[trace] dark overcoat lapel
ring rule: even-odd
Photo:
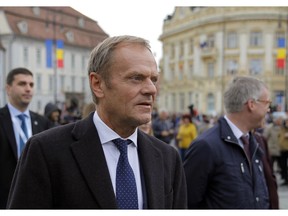
[[[15,138],[13,126],[9,110],[7,105],[1,109],[0,112],[0,120],[3,127],[4,131],[7,136],[9,143],[11,147],[16,160],[17,160],[17,149],[16,140]]]
[[[85,120],[77,122],[72,132],[72,136],[74,136],[76,140],[75,142],[71,144],[72,151],[78,164],[80,169],[100,208],[106,209],[110,209],[117,208],[113,187],[111,181],[109,172],[100,140],[96,129],[92,119],[92,115],[90,115],[90,118],[86,118]]]
[[[139,131],[138,134],[138,150],[140,165],[143,171],[147,198],[148,202],[148,208],[158,208],[161,206],[165,206],[165,199],[162,194],[165,194],[164,187],[164,171],[163,156],[159,150],[153,146],[151,139],[148,139],[143,133]]]

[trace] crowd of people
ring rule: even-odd
[[[45,107],[44,116],[31,112],[28,107],[34,93],[33,73],[25,68],[15,68],[9,72],[6,82],[8,102],[0,111],[0,208],[20,209],[184,209],[279,209],[279,203],[275,173],[280,172],[283,179],[283,185],[287,185],[288,120],[275,118],[268,120],[271,102],[269,90],[265,83],[255,78],[247,76],[234,77],[224,94],[225,115],[216,118],[205,115],[195,114],[191,108],[188,113],[174,114],[165,109],[156,109],[154,104],[157,91],[158,73],[157,66],[148,41],[142,38],[131,36],[115,36],[106,39],[95,47],[91,53],[88,67],[89,81],[93,102],[85,107],[81,115],[72,115],[74,110],[69,108],[64,119],[61,109],[49,102]]]

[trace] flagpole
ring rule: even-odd
[[[54,62],[53,60],[54,64],[53,63],[54,76],[54,102],[57,106],[58,101],[57,98],[57,63],[56,48],[57,50],[56,45],[56,22],[55,11],[53,11],[53,54],[54,60],[53,58]]]
[[[222,40],[223,40],[222,45],[222,56],[221,61],[222,67],[221,86],[221,115],[224,115],[224,93],[225,77],[225,47],[226,39],[225,35],[226,37],[225,28],[226,30],[225,25],[225,19],[224,15],[225,13],[223,10],[223,20],[222,33],[223,31]]]

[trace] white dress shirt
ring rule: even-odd
[[[29,110],[28,109],[22,113],[22,112],[18,110],[9,103],[7,105],[10,113],[11,121],[12,119],[13,128],[17,146],[17,151],[18,159],[20,156],[20,134],[22,129],[21,128],[21,121],[18,117],[18,115],[23,114],[25,115],[25,122],[28,134],[28,137],[24,139],[23,139],[25,144],[28,138],[29,139],[32,135],[31,119]]]
[[[244,149],[244,145],[241,139],[240,138],[244,135],[244,136],[248,134],[244,134],[235,124],[229,120],[227,116],[225,115],[224,117],[231,129],[233,133],[237,139],[238,140],[238,144]],[[249,134],[248,135],[249,137]]]
[[[120,152],[112,141],[113,140],[119,138],[123,138],[121,137],[104,123],[100,118],[96,110],[93,116],[93,121],[97,130],[103,149],[106,160],[110,175],[115,195],[116,193],[116,170],[118,161],[120,154]],[[136,182],[137,187],[138,203],[139,209],[143,209],[143,199],[141,181],[140,169],[137,148],[137,128],[134,133],[130,136],[124,139],[130,139],[133,143],[129,145],[127,150],[128,152],[128,159],[131,166],[133,170]]]

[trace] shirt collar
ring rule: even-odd
[[[231,129],[233,133],[237,139],[240,139],[241,136],[244,135],[242,131],[231,121],[229,119],[226,115],[224,117]]]
[[[109,142],[115,139],[120,138],[124,139],[121,137],[114,131],[110,128],[102,121],[97,112],[97,110],[96,110],[93,116],[93,121],[96,128],[98,132],[99,137],[102,144],[108,143]],[[138,132],[137,134],[138,129],[138,127],[133,134],[126,139],[132,140],[134,144],[137,148],[137,144]]]
[[[23,112],[20,111],[16,108],[10,103],[8,102],[7,104],[9,111],[11,115],[12,116],[16,117],[21,114],[24,114],[25,117],[29,117],[30,119],[30,114],[29,109],[27,109]]]

